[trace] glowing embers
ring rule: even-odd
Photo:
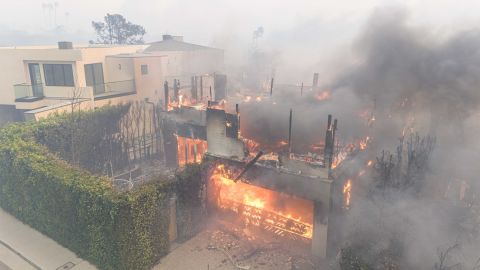
[[[273,233],[276,235],[293,239],[301,239],[309,241],[312,237],[313,225],[313,202],[282,193],[260,187],[240,181],[236,182],[232,180],[240,171],[227,169],[223,164],[216,166],[210,178],[211,188],[211,192],[210,199],[214,204],[217,209],[224,213],[232,215],[248,226],[253,226]]]
[[[350,209],[351,193],[352,185],[352,181],[353,180],[349,179],[345,182],[343,189],[344,203],[344,208],[348,209],[349,207]]]
[[[207,142],[203,140],[197,139],[188,138],[179,136],[177,136],[177,142],[178,150],[177,154],[178,158],[178,165],[183,166],[187,163],[200,163],[202,159],[203,154],[207,151]]]
[[[318,101],[322,101],[327,100],[331,98],[331,93],[328,91],[322,91],[318,92],[315,96],[315,97]]]

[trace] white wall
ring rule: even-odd
[[[71,62],[78,61],[81,57],[80,52],[77,50],[39,49],[0,49],[0,74],[0,104],[15,104],[15,98],[13,85],[23,83],[30,83],[27,62],[38,62],[48,60],[52,61]],[[43,70],[42,72],[42,78],[43,76]]]
[[[54,48],[37,47],[21,48],[0,48],[0,61],[3,65],[0,65],[0,104],[15,104],[15,98],[13,84],[30,83],[28,68],[28,63],[72,63],[73,67],[75,86],[80,87],[86,87],[84,65],[92,63],[102,63],[104,67],[105,82],[109,81],[108,75],[105,71],[105,56],[112,55],[137,52],[145,47],[145,45],[124,45],[126,46],[106,47],[90,47],[61,50]],[[52,88],[46,91],[56,95],[63,93],[62,87],[56,89]],[[40,64],[42,80],[44,81],[43,66]]]
[[[125,57],[107,56],[105,62],[104,70],[105,72],[105,76],[110,82],[121,81],[133,80],[135,78],[133,62],[133,58]]]
[[[166,57],[158,56],[152,56],[150,57],[138,57],[133,60],[134,66],[135,81],[137,94],[141,99],[148,98],[152,102],[158,103],[161,98],[163,101],[164,91],[164,75],[163,62]],[[148,74],[141,74],[141,65],[148,65]]]

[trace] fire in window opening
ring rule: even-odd
[[[178,165],[183,166],[187,163],[200,163],[202,159],[203,154],[207,151],[207,142],[203,140],[197,139],[188,138],[179,136],[177,136],[178,156]]]

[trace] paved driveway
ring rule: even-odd
[[[11,215],[0,208],[0,270],[15,270],[19,269],[24,270],[52,270],[63,269],[59,267],[70,265],[73,266],[65,269],[80,270],[92,270],[97,269],[92,265],[78,257],[71,251],[63,247],[51,239],[21,222]]]

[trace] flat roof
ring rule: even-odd
[[[134,58],[151,57],[169,57],[166,55],[162,55],[147,53],[121,53],[123,54],[109,55],[105,57],[125,58]]]
[[[143,46],[145,47],[149,45],[145,44],[81,44],[77,45],[73,44],[73,50],[78,49],[89,49],[108,48],[129,47],[138,47]],[[68,49],[59,49],[57,44],[53,45],[37,45],[15,46],[6,46],[0,47],[0,49],[8,49],[29,50],[42,50],[47,49],[70,50]]]
[[[145,49],[145,52],[172,51],[184,51],[207,50],[222,50],[216,48],[199,45],[171,39],[161,41],[155,42],[149,44],[150,46]]]

